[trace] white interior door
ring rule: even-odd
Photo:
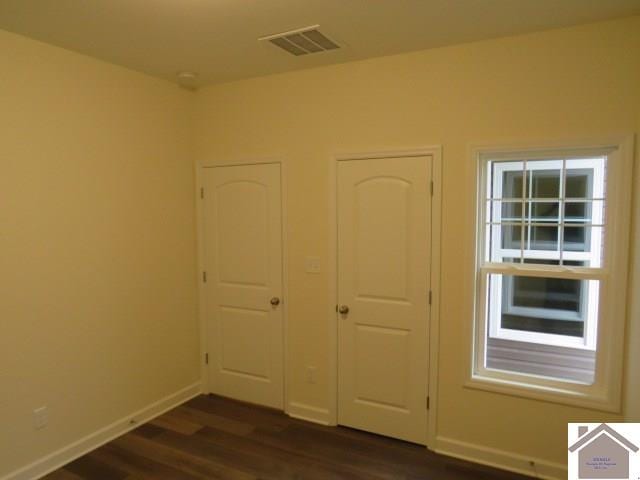
[[[426,445],[427,432],[428,348],[430,241],[430,206],[431,156],[338,161],[337,179],[338,189],[338,303],[342,313],[338,313],[338,422],[344,425]]]
[[[280,164],[261,164],[256,165],[229,166],[204,169],[204,250],[206,267],[205,302],[208,339],[210,389],[215,393],[237,399],[283,409],[283,325],[282,302],[282,234]]]

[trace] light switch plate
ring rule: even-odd
[[[43,406],[33,410],[33,427],[35,430],[39,430],[47,426],[48,422],[48,410],[47,406]]]
[[[307,273],[311,273],[316,274],[320,273],[320,258],[318,257],[311,257],[311,256],[305,258],[305,272]]]
[[[307,366],[307,382],[310,384],[315,384],[316,382],[316,367],[314,366]]]

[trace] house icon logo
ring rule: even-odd
[[[569,424],[569,479],[609,479],[640,480],[640,470],[637,459],[639,447],[631,441],[632,437],[640,439],[640,424],[608,424],[597,425]]]

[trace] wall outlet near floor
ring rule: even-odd
[[[312,366],[307,366],[307,383],[311,384],[315,384],[316,382],[316,367]]]
[[[310,256],[305,258],[305,272],[308,273],[312,273],[316,274],[320,273],[320,258],[318,257],[314,257]]]
[[[43,406],[33,410],[33,427],[36,431],[42,429],[47,426],[48,422],[48,406]]]

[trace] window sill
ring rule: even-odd
[[[582,348],[572,348],[499,338],[490,337],[486,344],[486,362],[484,367],[488,377],[492,377],[491,372],[515,372],[511,374],[496,374],[492,378],[509,379],[518,379],[526,383],[549,385],[557,386],[559,381],[561,387],[565,381],[571,384],[579,384],[581,389],[593,383],[595,368],[595,351]],[[540,378],[547,379],[556,379],[551,383],[543,381],[539,382],[534,381],[528,382],[528,378]]]
[[[517,397],[554,403],[614,413],[621,413],[620,401],[614,401],[604,395],[576,391],[570,388],[571,383],[567,382],[567,388],[562,388],[493,377],[489,375],[474,374],[465,383],[463,387]]]
[[[586,345],[583,339],[579,337],[569,337],[565,335],[531,332],[526,332],[505,328],[497,327],[495,335],[492,330],[491,338],[496,340],[510,342],[519,342],[531,345],[537,345],[541,350],[546,348],[559,349],[572,349],[595,352],[595,348]]]

